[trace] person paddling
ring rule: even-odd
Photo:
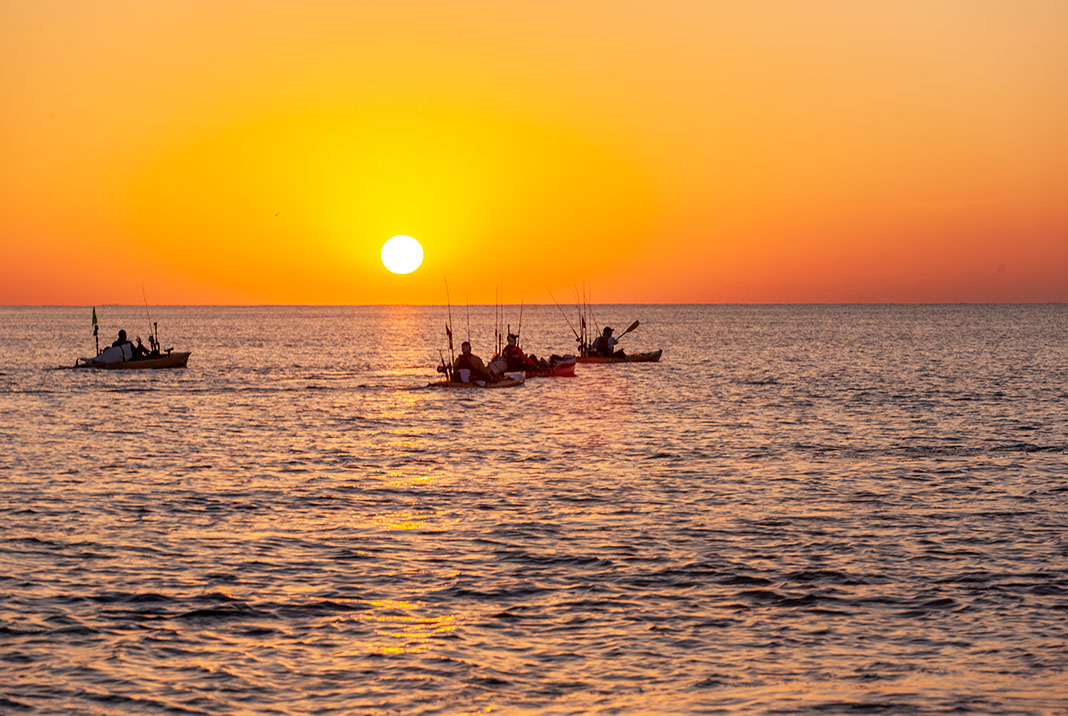
[[[477,380],[492,382],[492,376],[481,359],[471,352],[471,346],[469,341],[463,341],[461,345],[461,352],[453,364],[453,380],[461,382],[473,382]]]
[[[591,347],[592,351],[595,355],[608,357],[625,355],[623,350],[615,351],[615,347],[618,342],[618,340],[612,336],[613,330],[611,327],[604,327],[602,335],[595,339]]]

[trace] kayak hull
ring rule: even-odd
[[[521,385],[525,382],[525,378],[506,378],[496,382],[482,384],[472,382],[450,381],[446,380],[428,383],[428,387],[456,389],[492,389],[512,387]]]
[[[79,362],[73,367],[81,369],[130,370],[163,369],[174,368],[185,368],[191,352],[173,352],[173,353],[155,358],[147,358],[109,363]]]
[[[531,370],[526,372],[526,378],[541,377],[574,377],[575,373],[575,366],[578,359],[571,357],[558,361],[546,370]]]
[[[632,354],[621,356],[599,356],[593,355],[581,356],[576,360],[580,363],[620,363],[643,362],[658,362],[662,354],[662,349],[652,352]]]

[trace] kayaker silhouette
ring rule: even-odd
[[[118,336],[117,340],[112,343],[112,347],[119,347],[126,344],[132,344],[130,340],[127,337],[126,331],[121,328],[118,332]]]
[[[456,359],[453,366],[453,379],[462,382],[472,382],[479,379],[490,383],[492,378],[481,358],[471,352],[471,345],[467,340],[461,343],[461,353]]]
[[[610,357],[614,355],[622,355],[623,351],[616,352],[614,348],[618,341],[612,336],[613,330],[611,327],[604,327],[602,335],[593,340],[592,349],[596,355]]]
[[[539,370],[540,367],[533,357],[528,357],[517,344],[518,337],[514,334],[509,333],[507,337],[507,344],[502,352],[503,356],[507,363],[507,371],[524,371]]]

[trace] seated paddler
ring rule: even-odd
[[[137,357],[137,350],[134,345],[128,338],[125,330],[119,330],[117,339],[111,345],[111,347],[102,352],[100,356],[104,357],[104,362],[115,362],[131,360]]]
[[[593,342],[591,347],[593,355],[608,357],[621,356],[625,353],[622,350],[616,351],[615,347],[618,342],[618,340],[612,336],[613,330],[611,327],[605,327],[601,336],[598,336]]]
[[[509,333],[507,337],[507,344],[502,352],[504,358],[507,364],[507,371],[530,371],[539,369],[539,365],[524,353],[517,343],[518,339],[517,335]]]
[[[132,350],[132,342],[128,339],[126,331],[123,329],[118,330],[118,338],[112,343],[112,347],[121,347],[125,345],[130,345]]]
[[[479,380],[490,383],[493,379],[482,360],[476,355],[472,353],[469,341],[464,341],[461,345],[461,354],[454,360],[452,375],[452,380],[460,382],[474,382]]]

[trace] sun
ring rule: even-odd
[[[410,236],[404,235],[399,235],[391,238],[384,243],[381,252],[381,258],[384,265],[389,271],[399,274],[407,274],[413,272],[421,265],[423,258],[423,249],[419,242]]]

